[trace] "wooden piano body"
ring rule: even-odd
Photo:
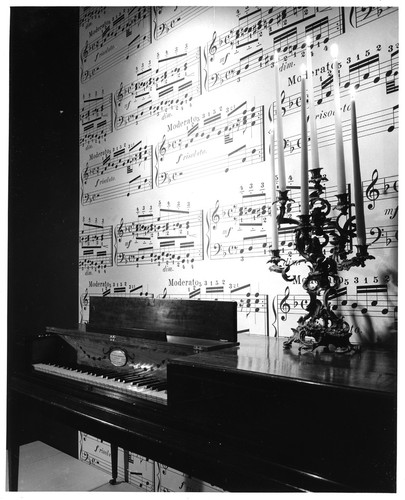
[[[236,334],[236,303],[193,301],[114,298],[92,298],[89,327],[86,332],[66,329],[52,329],[34,340],[29,370],[9,374],[8,397],[8,450],[11,491],[17,489],[18,453],[19,437],[33,415],[46,417],[110,442],[114,451],[119,446],[231,491],[287,492],[291,491],[360,492],[394,492],[396,485],[396,357],[394,351],[369,347],[352,356],[335,356],[319,352],[298,354],[296,349],[284,352],[281,339]],[[66,361],[103,370],[106,366],[119,373],[140,362],[151,367],[166,384],[167,402],[144,397],[111,387],[39,373],[31,368],[33,363]]]
[[[41,335],[34,339],[30,359],[35,371],[80,383],[94,391],[99,389],[110,390],[110,397],[120,399],[123,395],[140,397],[165,404],[167,399],[167,389],[166,382],[168,361],[176,357],[188,356],[197,352],[217,350],[237,345],[236,316],[236,302],[185,301],[141,298],[137,299],[95,297],[90,300],[90,318],[85,330],[48,327],[45,335]]]

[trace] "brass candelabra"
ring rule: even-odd
[[[311,169],[309,183],[312,189],[309,198],[309,213],[300,215],[298,220],[286,216],[287,203],[293,202],[288,196],[288,190],[280,192],[273,208],[277,209],[277,228],[287,225],[294,225],[295,241],[295,248],[301,258],[289,262],[281,257],[279,249],[272,250],[272,258],[268,261],[271,271],[281,273],[285,281],[292,281],[289,275],[292,266],[305,262],[310,268],[309,275],[303,280],[303,287],[309,296],[309,302],[306,308],[307,314],[299,318],[297,327],[292,329],[293,335],[284,342],[284,348],[290,348],[294,342],[299,343],[299,350],[304,349],[313,350],[323,345],[327,351],[330,345],[335,346],[335,352],[347,352],[357,348],[349,342],[351,333],[349,324],[332,310],[331,297],[336,294],[339,283],[338,272],[359,266],[364,267],[366,260],[375,258],[368,253],[368,245],[357,245],[356,255],[350,256],[353,252],[353,240],[356,236],[356,217],[351,215],[351,206],[348,194],[338,194],[336,206],[332,207],[329,201],[323,197],[325,191],[324,184],[327,180],[326,176],[321,174],[321,168]],[[332,209],[336,211],[337,215],[332,215]]]

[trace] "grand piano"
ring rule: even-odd
[[[215,485],[227,491],[254,492],[394,492],[396,488],[396,355],[394,350],[368,345],[353,353],[337,354],[316,351],[299,353],[298,349],[284,350],[282,339],[250,335],[237,335],[236,302],[104,297],[91,297],[89,323],[78,328],[48,327],[44,333],[29,339],[26,367],[10,372],[8,383],[8,436],[9,486],[11,491],[17,490],[19,446],[25,429],[31,420],[39,422],[42,415],[111,443],[112,456],[111,471],[113,485],[117,478],[117,448],[129,450]]]

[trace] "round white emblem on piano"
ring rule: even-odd
[[[127,362],[127,356],[125,352],[121,349],[113,349],[112,351],[111,349],[109,356],[111,363],[115,366],[119,367],[124,366]]]

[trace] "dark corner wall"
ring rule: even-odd
[[[78,97],[79,9],[68,7],[12,7],[10,14],[10,83],[9,149],[8,290],[8,325],[9,367],[18,365],[22,357],[18,347],[23,336],[43,333],[46,325],[73,326],[78,322],[78,308],[79,154],[79,101]]]

